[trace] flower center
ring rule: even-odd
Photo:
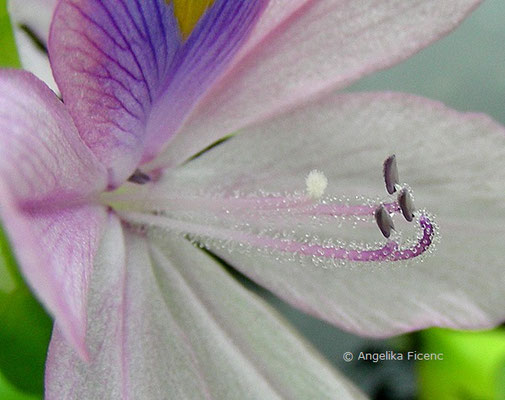
[[[215,0],[173,0],[174,13],[179,25],[183,38],[186,39],[191,33],[197,23],[204,13],[212,4]],[[171,1],[167,1],[168,4]]]
[[[382,200],[359,197],[352,199],[324,195],[329,181],[321,171],[311,171],[306,178],[306,191],[290,193],[249,193],[237,192],[232,195],[213,194],[193,195],[158,193],[155,184],[142,185],[150,188],[122,198],[116,211],[131,229],[138,229],[154,234],[166,231],[183,235],[199,246],[211,250],[216,249],[249,253],[254,252],[266,253],[281,257],[292,257],[325,267],[372,263],[395,262],[416,259],[430,252],[437,237],[437,230],[432,218],[423,210],[415,211],[411,189],[406,185],[399,185],[395,156],[391,156],[384,163],[384,176],[388,197]],[[146,175],[136,171],[129,181],[137,183],[146,183]],[[392,219],[398,219],[399,225],[404,225],[406,229],[396,229]]]

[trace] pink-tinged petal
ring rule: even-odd
[[[172,3],[161,0],[142,2],[138,0],[105,1],[91,0],[62,0],[56,9],[49,42],[49,51],[55,78],[83,139],[109,170],[109,184],[117,186],[130,176],[140,163],[151,159],[159,152],[161,147],[177,130],[198,99],[222,72],[247,36],[264,6],[265,0],[238,2],[218,0],[205,13],[187,40],[183,42],[172,8]]]
[[[276,1],[268,8],[251,36],[251,45],[246,44],[245,49],[227,73],[206,96],[192,113],[182,130],[153,167],[178,164],[217,140],[244,127],[257,123],[331,91],[345,86],[365,75],[400,62],[454,28],[479,2],[475,0],[401,2],[376,0],[347,1],[325,0],[321,1],[288,2]]]
[[[50,23],[57,1],[55,0],[8,0],[8,8],[11,19],[20,58],[24,69],[33,73],[54,90],[58,90],[51,71],[47,51],[47,47]]]
[[[55,325],[46,363],[46,399],[89,398],[112,399],[120,399],[123,392],[122,383],[125,367],[124,359],[127,349],[123,345],[125,332],[123,322],[125,310],[124,305],[125,267],[126,259],[124,237],[120,222],[115,216],[111,215],[106,226],[94,263],[94,270],[90,284],[87,308],[88,321],[87,332],[87,341],[90,357],[89,362],[83,362],[76,354],[65,339],[59,327]],[[81,387],[89,378],[89,387],[85,396]],[[100,365],[101,371],[93,371],[93,365]]]
[[[85,305],[87,288],[94,253],[97,247],[105,212],[103,206],[93,205],[93,199],[106,185],[106,172],[80,138],[72,121],[61,102],[43,83],[29,73],[11,70],[2,70],[0,76],[0,215],[10,238],[23,273],[36,293],[56,319],[68,340],[85,356],[84,336],[85,330]]]
[[[356,333],[380,337],[435,325],[457,328],[483,328],[498,324],[505,319],[505,268],[501,249],[505,230],[505,129],[483,115],[458,113],[438,103],[406,95],[384,93],[336,95],[243,132],[165,176],[158,186],[166,188],[165,197],[191,192],[194,196],[180,195],[179,203],[172,201],[163,213],[152,219],[165,229],[184,231],[239,270],[296,307]],[[396,154],[401,182],[407,182],[413,190],[417,209],[425,208],[435,215],[441,240],[434,251],[418,263],[414,257],[407,264],[391,262],[369,264],[334,258],[329,250],[351,237],[379,246],[386,243],[372,217],[357,219],[350,218],[371,204],[357,196],[389,200],[382,176],[382,161],[391,154]],[[310,219],[302,220],[295,206],[266,198],[263,193],[304,192],[306,174],[315,169],[323,171],[328,180],[327,194],[348,197],[350,202],[363,203],[343,218],[323,220],[329,204],[322,204],[307,209]],[[307,233],[308,243],[305,248],[273,246],[283,237],[304,240]],[[397,214],[393,216],[396,229],[406,231],[415,226]],[[345,202],[333,210],[335,214],[349,209]],[[175,207],[185,209],[186,215],[177,211]],[[312,254],[311,241],[317,250]]]
[[[268,305],[244,289],[207,255],[183,239],[165,236],[152,242],[126,232],[126,265],[120,265],[125,259],[121,246],[119,224],[108,230],[98,257],[91,286],[88,339],[90,343],[92,362],[84,363],[75,355],[56,329],[51,342],[46,371],[46,398],[115,399],[121,398],[158,399],[167,397],[181,399],[360,399],[365,398],[342,377],[335,374],[290,328]]]

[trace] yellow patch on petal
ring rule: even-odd
[[[215,0],[172,0],[174,7],[174,13],[179,25],[180,30],[184,38],[188,37],[203,14],[214,1]],[[171,0],[165,0],[168,2]]]

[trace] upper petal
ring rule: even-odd
[[[76,357],[56,329],[51,342],[46,373],[46,398],[112,399],[123,398],[159,399],[167,397],[185,399],[356,399],[364,397],[329,368],[266,304],[243,288],[207,255],[180,238],[164,237],[153,243],[125,231],[126,256],[117,245],[121,233],[117,223],[109,231],[97,261],[90,300],[88,339],[92,347],[92,362],[86,365]]]
[[[162,0],[143,2],[136,0],[107,1],[89,0],[61,0],[56,10],[50,38],[49,49],[55,78],[83,139],[109,170],[109,183],[115,187],[125,180],[140,163],[151,159],[159,152],[161,147],[176,131],[197,100],[224,69],[250,31],[266,0],[242,2],[218,0],[205,13],[187,40],[183,42],[173,10],[173,3]]]
[[[68,340],[84,355],[85,305],[87,286],[93,258],[98,242],[105,211],[101,206],[93,205],[93,197],[106,187],[106,174],[104,169],[79,137],[70,117],[56,95],[34,76],[26,72],[2,70],[0,76],[0,214],[23,272],[28,281],[42,301],[54,315]]]
[[[47,47],[50,23],[57,1],[55,0],[8,0],[8,6],[9,12],[12,22],[19,54],[23,68],[33,73],[42,80],[54,90],[57,90],[51,70],[47,53]]]
[[[327,0],[321,1],[271,1],[244,48],[234,62],[233,66],[198,105],[177,137],[160,159],[156,161],[155,166],[171,165],[182,161],[224,136],[244,127],[261,121],[332,90],[344,87],[363,76],[401,61],[453,29],[480,1],[464,0],[446,1],[428,0],[409,2],[375,0],[347,1]]]
[[[455,112],[438,103],[410,96],[386,93],[337,95],[243,132],[207,152],[166,176],[167,193],[193,192],[197,199],[207,196],[210,201],[188,220],[210,226],[204,234],[211,239],[201,242],[236,268],[296,307],[352,331],[365,335],[384,336],[435,325],[459,328],[480,328],[493,326],[505,318],[505,297],[502,290],[505,280],[504,262],[501,251],[505,224],[505,130],[485,116]],[[357,196],[386,196],[382,174],[382,161],[390,154],[396,154],[400,171],[400,180],[408,182],[416,196],[416,204],[435,214],[443,236],[437,249],[420,263],[414,261],[399,267],[390,262],[373,269],[354,264],[353,268],[321,262],[321,256],[298,257],[261,248],[261,241],[252,244],[247,236],[240,238],[219,230],[220,237],[212,241],[212,227],[229,216],[223,212],[217,221],[212,219],[211,208],[230,211],[237,193],[278,193],[304,190],[304,177],[313,169],[324,171],[328,180],[328,193],[353,198]],[[317,220],[300,221],[286,212],[276,219],[272,213],[255,216],[255,196],[248,199],[251,209],[235,216],[229,226],[247,233],[249,228],[258,225],[284,235],[282,229],[288,229],[288,235],[303,238],[306,233],[329,238],[335,243],[344,235],[357,235],[358,239],[385,242],[376,226],[360,223],[352,230],[352,222],[330,221],[323,231]],[[228,203],[221,202],[224,195],[230,196]]]

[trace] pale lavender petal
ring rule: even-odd
[[[58,90],[51,71],[47,52],[47,47],[49,32],[49,28],[53,12],[57,2],[56,0],[8,0],[8,8],[15,37],[19,56],[24,69],[33,73],[54,90]]]
[[[228,72],[200,103],[188,120],[181,133],[152,166],[173,165],[186,159],[217,140],[244,127],[257,123],[331,91],[345,86],[363,76],[401,61],[453,29],[480,1],[474,0],[463,0],[447,1],[427,0],[412,2],[373,0],[347,1],[325,0],[314,1],[273,1],[258,24],[243,52]]]
[[[262,9],[265,0],[242,2],[217,1],[204,15],[188,39],[183,43],[172,9],[172,4],[163,0],[144,2],[136,0],[107,1],[89,0],[62,0],[56,10],[50,38],[49,48],[55,77],[82,137],[97,156],[109,169],[109,184],[116,186],[126,179],[140,163],[151,159],[159,152],[162,145],[174,134],[196,102],[214,80],[221,74],[248,34]]]
[[[499,324],[505,317],[505,272],[501,250],[505,229],[505,204],[502,200],[505,189],[505,130],[484,115],[458,113],[438,103],[410,96],[384,93],[336,95],[243,132],[165,176],[157,187],[165,190],[164,198],[180,200],[171,202],[164,213],[153,217],[151,224],[186,232],[230,264],[296,307],[356,333],[380,337],[435,325],[457,328],[484,328]],[[414,194],[417,209],[425,208],[436,216],[436,234],[441,240],[432,254],[428,254],[419,263],[415,257],[408,262],[365,263],[334,258],[330,250],[352,237],[375,246],[387,243],[370,215],[366,218],[361,211],[374,204],[355,196],[365,196],[379,203],[389,200],[382,174],[382,162],[392,154],[396,154],[400,180],[409,184]],[[327,211],[344,213],[346,201],[337,209],[324,203],[307,209],[312,219],[305,219],[288,197],[282,202],[273,197],[267,198],[265,193],[304,192],[305,178],[314,168],[323,171],[328,179],[327,194],[348,197],[350,203],[362,204],[343,217],[324,220]],[[309,241],[304,248],[274,246],[283,237]],[[415,224],[406,222],[396,208],[394,220],[397,229],[408,233]],[[228,230],[222,229],[227,218]]]
[[[106,174],[104,169],[81,140],[70,117],[56,95],[40,81],[29,73],[4,69],[0,74],[0,215],[14,249],[23,273],[35,292],[55,317],[65,336],[77,349],[81,355],[85,357],[84,335],[86,322],[85,317],[85,305],[87,288],[94,253],[97,247],[105,212],[102,206],[94,205],[97,194],[106,187]]]
[[[77,358],[56,329],[51,342],[46,370],[46,396],[48,400],[65,398],[96,399],[136,398],[149,400],[169,397],[176,399],[362,399],[362,395],[315,354],[268,305],[244,289],[207,255],[183,239],[164,236],[151,243],[126,231],[126,259],[123,251],[120,228],[117,222],[108,231],[97,259],[91,288],[88,338],[91,348],[92,360],[88,365]]]

